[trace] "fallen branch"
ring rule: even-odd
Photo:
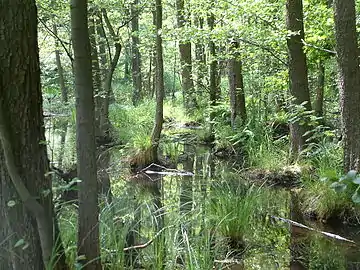
[[[168,175],[187,176],[194,176],[194,173],[186,171],[180,171],[182,170],[168,168],[154,163],[151,164],[140,171],[146,174],[151,174]],[[148,169],[152,167],[153,166],[157,167],[164,170],[166,171],[153,171]]]
[[[167,227],[160,230],[160,231],[156,233],[156,234],[152,239],[147,242],[146,243],[134,246],[130,246],[130,247],[123,248],[123,251],[126,251],[139,249],[143,249],[147,247],[152,244],[155,239],[166,229],[170,227]]]
[[[343,241],[351,243],[356,244],[353,240],[350,240],[341,236],[331,233],[323,231],[318,230],[314,228],[309,227],[305,225],[291,220],[279,217],[274,216],[270,216],[273,218],[290,224],[297,227],[303,228],[308,230],[317,232],[329,237],[332,238]]]

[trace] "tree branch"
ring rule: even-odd
[[[73,60],[74,60],[70,53],[66,47],[65,44],[70,44],[67,42],[65,42],[58,37],[59,36],[55,34],[45,23],[41,18],[38,18],[40,22],[53,37],[58,40],[65,51],[71,62],[73,65]]]

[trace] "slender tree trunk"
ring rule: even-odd
[[[232,57],[228,62],[228,66],[229,72],[228,70],[229,86],[230,103],[231,111],[231,124],[232,128],[235,128],[235,122],[237,115],[241,116],[242,124],[245,124],[247,119],[245,101],[244,85],[243,81],[242,70],[242,63],[240,58],[239,47],[239,43],[236,41],[232,41],[231,46],[231,53]]]
[[[155,121],[151,136],[152,148],[152,159],[157,160],[157,154],[163,122],[163,111],[164,89],[164,80],[163,76],[164,72],[163,61],[162,35],[161,33],[162,27],[162,0],[155,0],[155,16],[156,26],[155,24],[156,32],[156,70],[155,68],[156,76],[156,83],[155,87],[156,95],[156,104]]]
[[[96,159],[95,132],[94,122],[95,118],[94,107],[94,100],[92,78],[91,52],[88,28],[87,7],[87,0],[71,0],[71,21],[74,56],[75,85],[76,93],[76,122],[77,160],[77,175],[82,182],[79,185],[79,213],[78,252],[78,256],[84,256],[84,269],[101,269],[99,237],[99,217],[98,194]]]
[[[215,44],[213,40],[210,40],[209,45],[210,57],[209,61],[210,63],[209,72],[209,76],[210,86],[209,84],[210,92],[210,107],[214,107],[218,104],[219,96],[218,77],[218,63],[216,53],[216,48]],[[208,17],[208,25],[211,30],[213,30],[215,21],[215,16],[212,12]],[[212,134],[213,132],[213,121],[215,117],[215,114],[213,110],[210,114],[210,128]]]
[[[103,105],[103,109],[101,114],[101,118],[100,124],[103,134],[106,134],[106,137],[109,137],[110,135],[111,124],[109,120],[109,106],[111,97],[112,89],[112,81],[113,75],[117,66],[118,60],[119,60],[122,47],[120,41],[113,28],[108,17],[105,9],[102,9],[102,13],[107,27],[113,39],[115,47],[115,55],[111,61],[110,66],[106,75],[104,86],[104,91],[105,97]]]
[[[54,269],[66,269],[65,261],[58,257],[55,252],[59,252],[54,241],[58,235],[54,231],[54,216],[52,200],[51,183],[49,172],[49,164],[45,143],[45,135],[42,106],[42,98],[40,86],[40,72],[37,37],[37,13],[35,1],[1,0],[0,5],[0,22],[1,28],[0,49],[0,215],[2,219],[0,223],[0,240],[1,246],[0,269],[43,269],[47,267]]]
[[[65,84],[64,74],[61,61],[58,41],[56,37],[55,40],[55,53],[56,63],[59,79],[58,77],[62,98],[62,102],[64,102],[66,104],[68,101],[68,93],[67,88]],[[57,35],[57,28],[56,24],[53,25],[53,29],[54,35],[58,36]]]
[[[139,49],[140,42],[139,39],[139,21],[138,0],[136,0],[132,3],[131,10],[131,18],[132,16],[131,24],[132,36],[131,34],[132,40],[132,68],[133,90],[133,105],[137,105],[141,98],[142,86],[141,63],[141,57]]]
[[[103,104],[103,93],[101,75],[99,60],[97,46],[96,30],[95,25],[94,11],[91,11],[89,22],[89,35],[91,47],[91,52],[92,74],[92,80],[94,92],[95,108],[95,136],[100,138],[104,136],[103,135],[100,128],[101,116],[101,112]]]
[[[286,6],[287,14],[286,22],[288,31],[292,33],[290,37],[287,38],[287,42],[289,57],[289,67],[290,89],[291,94],[295,99],[294,104],[299,105],[306,101],[305,108],[307,111],[311,111],[311,106],[308,85],[306,57],[303,48],[304,33],[303,16],[303,9],[302,0],[287,0]],[[304,135],[309,129],[308,124],[300,125],[299,121],[290,124],[291,142],[291,148],[293,157],[296,158],[304,147],[306,139]]]
[[[339,68],[340,101],[342,121],[344,148],[344,168],[345,172],[352,170],[360,171],[360,116],[359,112],[360,100],[360,74],[358,49],[356,27],[356,23],[355,0],[334,0],[335,24],[335,32],[337,57]]]
[[[195,49],[196,67],[196,90],[197,94],[201,94],[204,87],[202,86],[204,86],[203,82],[204,74],[206,74],[206,65],[205,48],[203,43],[198,41],[197,41],[195,45]],[[204,19],[200,17],[199,18],[195,18],[195,25],[200,29],[198,30],[202,30],[204,25]]]
[[[191,44],[188,40],[184,40],[180,37],[179,44],[180,60],[181,70],[182,88],[184,96],[184,104],[186,109],[188,113],[192,111],[197,105],[196,98],[194,94],[194,85],[192,77],[192,61]],[[180,31],[184,28],[188,20],[187,21],[188,14],[185,14],[184,0],[176,0],[177,16],[177,25]]]
[[[320,60],[318,64],[318,77],[317,84],[316,97],[314,107],[315,115],[319,117],[322,117],[323,115],[323,105],[324,97],[325,77],[325,66],[323,60]]]

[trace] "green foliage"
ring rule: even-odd
[[[347,174],[342,176],[338,179],[334,181],[334,179],[325,178],[324,180],[327,181],[332,181],[330,187],[333,189],[337,192],[345,192],[349,195],[352,194],[351,197],[352,201],[357,204],[360,204],[360,175],[354,170],[350,170]]]
[[[238,241],[241,247],[243,245],[244,237],[248,234],[251,227],[251,223],[258,206],[258,195],[257,188],[254,186],[248,187],[240,184],[237,186],[233,186],[228,183],[224,182],[216,184],[212,193],[212,197],[210,205],[210,215],[213,224],[217,224],[217,230],[222,236],[227,237],[233,241]]]
[[[145,149],[149,146],[150,138],[151,131],[153,123],[153,119],[155,112],[155,105],[154,101],[145,101],[136,107],[129,105],[124,105],[112,104],[110,111],[110,118],[115,128],[120,140],[125,144],[138,148]]]

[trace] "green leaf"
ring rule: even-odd
[[[20,246],[25,245],[25,240],[24,239],[20,239],[15,243],[14,247],[16,248]]]
[[[352,197],[353,202],[357,204],[360,204],[360,189],[359,189],[360,187],[358,187],[354,193]]]
[[[353,179],[353,183],[360,185],[360,177],[355,177],[357,178]]]
[[[339,182],[335,182],[331,184],[330,187],[331,188],[335,190],[335,192],[342,192],[346,190],[347,187],[348,186],[344,184]]]
[[[347,173],[346,177],[347,175],[347,178],[354,179],[356,177],[357,171],[353,170],[351,170]]]
[[[10,207],[14,207],[16,204],[17,203],[13,200],[11,200],[7,202],[7,206]]]

